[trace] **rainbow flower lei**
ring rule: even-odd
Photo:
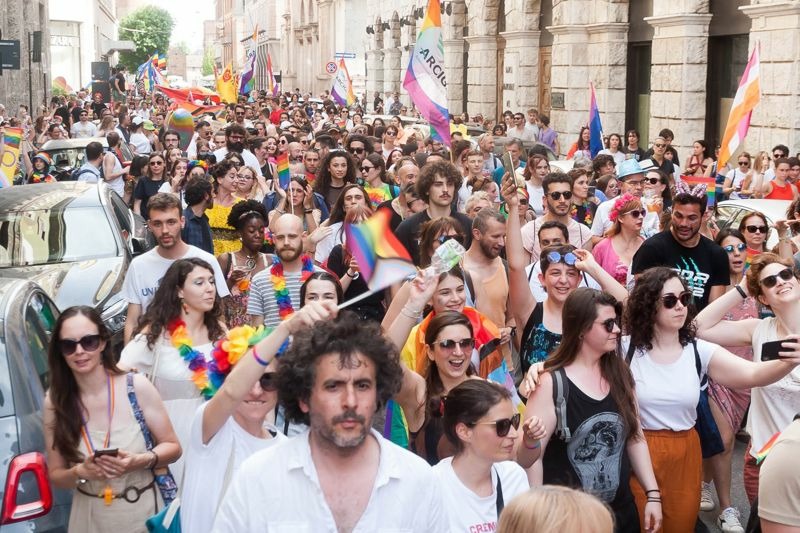
[[[275,262],[270,270],[271,279],[278,308],[279,316],[281,321],[285,320],[292,315],[294,311],[289,293],[286,284],[283,266],[280,260],[276,258]],[[301,282],[303,282],[314,273],[313,260],[307,255],[302,256]]]
[[[219,389],[232,368],[241,358],[251,346],[256,344],[272,332],[273,328],[268,328],[261,326],[257,328],[247,325],[240,326],[229,330],[225,338],[213,344],[211,361],[207,361],[204,355],[192,347],[191,342],[185,322],[179,318],[174,320],[167,325],[167,330],[170,336],[171,343],[178,351],[192,373],[192,381],[206,400],[210,399]]]

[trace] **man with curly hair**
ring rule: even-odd
[[[376,531],[386,529],[421,532],[446,530],[441,494],[432,471],[424,460],[386,440],[371,427],[373,416],[401,388],[402,372],[396,348],[382,336],[379,325],[360,321],[353,313],[345,312],[338,318],[297,334],[279,367],[276,380],[280,399],[290,422],[306,422],[310,429],[281,446],[257,452],[245,461],[233,479],[213,528],[215,532],[272,530],[313,531]]]

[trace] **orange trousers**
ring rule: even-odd
[[[647,442],[653,468],[661,494],[663,520],[662,533],[693,533],[699,510],[702,475],[702,454],[698,433],[693,429],[685,431],[659,430],[655,431],[645,430],[644,434]],[[631,476],[631,487],[642,522],[642,531],[644,531],[644,508],[646,501],[644,490],[636,478]]]

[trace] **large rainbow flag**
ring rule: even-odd
[[[345,224],[346,247],[357,261],[360,273],[366,281],[371,292],[376,292],[417,273],[416,269],[407,251],[392,232],[389,224],[392,214],[389,209],[381,209],[362,224]]]
[[[590,83],[590,100],[589,119],[590,141],[590,148],[591,156],[594,158],[603,148],[602,126],[599,113],[594,85],[593,83]]]
[[[12,186],[18,169],[19,161],[20,149],[23,133],[21,128],[6,127],[2,145],[0,145],[0,189]]]
[[[447,85],[444,64],[444,55],[441,16],[439,0],[429,0],[427,11],[411,55],[403,84],[420,113],[431,125],[435,134],[443,144],[450,146],[449,116],[447,101]]]
[[[734,98],[721,144],[717,168],[722,169],[748,133],[752,111],[760,100],[760,74],[759,43],[757,42],[753,49]]]
[[[353,90],[351,79],[343,58],[340,58],[337,73],[331,91],[331,95],[337,103],[343,106],[351,106],[355,101],[355,96]]]
[[[289,159],[288,152],[285,152],[277,157],[276,163],[276,167],[278,174],[279,180],[279,184],[280,188],[287,189],[291,180],[289,165]]]

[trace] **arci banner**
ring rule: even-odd
[[[403,85],[421,114],[431,125],[436,135],[443,144],[450,145],[449,116],[447,102],[447,86],[444,65],[444,55],[440,7],[439,0],[429,0],[427,11],[410,58]]]
[[[344,106],[349,106],[355,103],[355,97],[350,76],[345,64],[344,59],[340,59],[337,72],[337,76],[335,77],[331,92],[331,95],[338,104]]]

